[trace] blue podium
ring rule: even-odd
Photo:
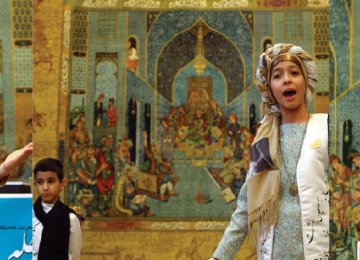
[[[22,260],[28,260],[32,259],[32,248],[31,244],[32,238],[32,197],[30,185],[26,182],[22,181],[9,181],[6,185],[0,188],[0,259],[11,260],[19,259]]]

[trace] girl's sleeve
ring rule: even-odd
[[[221,260],[228,260],[233,259],[246,237],[247,233],[247,225],[248,227],[247,218],[247,183],[245,182],[241,189],[237,199],[237,207],[232,215],[230,223],[228,227],[227,227],[221,240],[212,256],[213,258]]]
[[[70,220],[70,230],[69,249],[69,260],[80,260],[81,251],[82,237],[80,222],[78,218],[75,214],[71,213],[69,214]]]

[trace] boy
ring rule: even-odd
[[[62,164],[59,160],[51,158],[46,158],[39,161],[34,168],[34,179],[36,189],[40,197],[36,201],[33,207],[33,260],[42,259],[62,260],[67,259],[76,260],[80,259],[81,243],[82,238],[81,233],[80,223],[74,211],[60,201],[59,196],[60,192],[64,189],[66,181],[64,177]]]

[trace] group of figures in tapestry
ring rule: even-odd
[[[182,196],[183,191],[179,192],[176,187],[181,180],[176,171],[177,166],[181,164],[190,164],[197,167],[207,168],[208,175],[219,188],[219,192],[224,199],[224,203],[234,201],[245,179],[250,157],[250,148],[253,136],[249,129],[239,124],[238,117],[235,113],[225,114],[215,99],[208,102],[209,111],[198,109],[191,112],[187,103],[169,107],[169,112],[160,116],[157,138],[152,140],[151,135],[146,129],[141,129],[141,143],[144,147],[136,147],[144,152],[137,164],[130,152],[135,143],[128,136],[116,137],[116,123],[110,123],[117,120],[116,113],[109,113],[110,108],[115,106],[109,98],[108,110],[102,109],[102,102],[105,97],[100,94],[94,106],[94,119],[92,135],[86,130],[85,113],[85,107],[73,109],[70,116],[68,167],[67,203],[79,207],[83,215],[88,217],[127,216],[139,215],[144,216],[153,216],[158,214],[146,204],[149,199],[171,203],[171,196]],[[211,203],[201,196],[196,198],[197,203]],[[111,119],[110,115],[114,114],[115,119]]]
[[[349,164],[344,163],[337,155],[330,156],[330,178],[329,185],[331,193],[330,207],[331,221],[331,240],[333,257],[337,259],[355,259],[356,257],[355,253],[357,252],[356,245],[357,241],[360,240],[360,236],[359,232],[360,228],[360,158],[360,152],[356,151],[349,152]]]

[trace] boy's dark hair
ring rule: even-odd
[[[58,159],[52,158],[44,158],[36,163],[36,164],[33,171],[34,172],[34,176],[36,179],[37,172],[42,171],[49,171],[54,172],[57,174],[59,181],[62,181],[64,177],[63,166],[63,164]]]

